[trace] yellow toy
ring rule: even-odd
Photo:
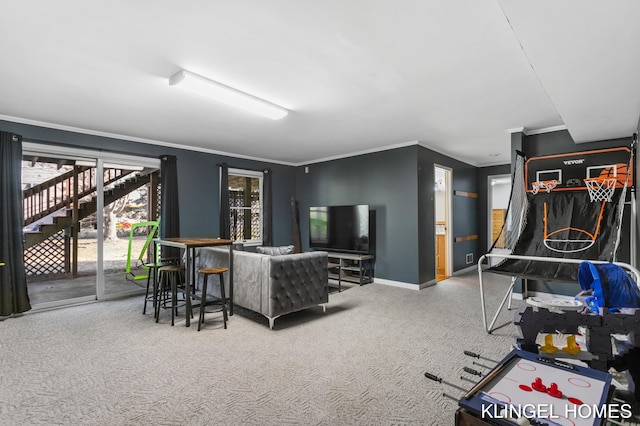
[[[553,344],[553,334],[549,334],[545,335],[545,344],[539,348],[541,351],[552,354],[556,353],[559,349]]]
[[[562,351],[572,355],[576,355],[581,352],[581,348],[576,344],[576,336],[574,335],[569,335],[567,338],[567,346],[563,347]]]

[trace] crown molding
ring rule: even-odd
[[[379,152],[406,147],[408,146],[419,145],[419,141],[409,141],[411,142],[397,143],[399,144],[386,145],[381,147],[339,155],[308,161],[294,164],[296,166],[301,166],[313,164],[347,158],[368,154],[372,153]]]
[[[522,133],[526,136],[535,135],[554,132],[563,130],[567,130],[567,125],[559,125],[545,128],[535,129],[528,129],[525,127],[520,127],[516,128],[508,129],[508,133],[512,134],[515,133]]]
[[[148,144],[178,149],[211,154],[274,164],[296,167],[347,158],[417,145],[433,151],[450,158],[455,158],[449,153],[433,147],[422,141],[417,140],[387,145],[375,148],[301,162],[289,162],[245,155],[223,151],[197,147],[163,141],[107,132],[100,131],[30,119],[5,115],[0,114],[0,120],[70,132],[121,140]],[[563,130],[567,130],[565,125],[540,129],[529,130],[524,127],[509,129],[509,133],[523,132],[526,136]],[[506,164],[500,161],[487,163],[470,163],[462,161],[467,164],[477,167]]]
[[[24,118],[5,115],[0,114],[0,120],[48,128],[58,130],[101,137],[148,144],[172,148],[212,154],[230,157],[281,165],[297,167],[322,162],[329,161],[399,148],[418,144],[418,141],[412,141],[403,143],[388,145],[377,148],[355,152],[303,162],[289,162],[244,155],[240,154],[179,144],[163,141],[137,137],[115,133],[99,131],[77,127]]]
[[[212,154],[231,157],[282,165],[293,166],[298,165],[294,163],[256,157],[216,150],[202,148],[162,141],[131,136],[76,127],[23,118],[4,115],[0,114],[0,120],[8,121],[18,123],[77,133],[101,137],[161,146],[172,148]]]
[[[555,126],[544,128],[538,129],[528,130],[526,134],[527,136],[534,135],[542,134],[546,133],[550,133],[564,130],[568,130],[566,125],[557,125],[559,126]]]

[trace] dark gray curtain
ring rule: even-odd
[[[220,231],[220,238],[225,239],[230,239],[230,217],[229,194],[228,171],[228,165],[224,163],[219,165],[221,173],[220,180],[220,212],[219,217]]]
[[[273,246],[272,206],[272,171],[266,168],[263,172],[263,244],[265,246]]]
[[[159,156],[161,163],[160,173],[161,191],[161,207],[160,230],[160,238],[180,237],[179,200],[178,191],[177,160],[175,156],[167,155]],[[161,257],[166,258],[176,258],[180,256],[180,249],[171,247],[162,247]]]
[[[22,230],[23,222],[21,179],[22,137],[8,132],[0,132],[0,263],[4,263],[4,266],[0,266],[0,316],[8,316],[28,311],[31,307],[28,295],[23,253],[24,247]]]

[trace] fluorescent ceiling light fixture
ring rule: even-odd
[[[284,108],[264,100],[217,82],[198,75],[185,70],[181,70],[170,78],[169,84],[214,100],[220,102],[260,115],[276,120],[284,117],[288,114],[288,110]]]

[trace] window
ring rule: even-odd
[[[235,241],[243,241],[250,244],[253,243],[258,244],[262,244],[263,198],[263,173],[259,172],[237,169],[229,169],[228,184],[229,184],[230,238]]]

